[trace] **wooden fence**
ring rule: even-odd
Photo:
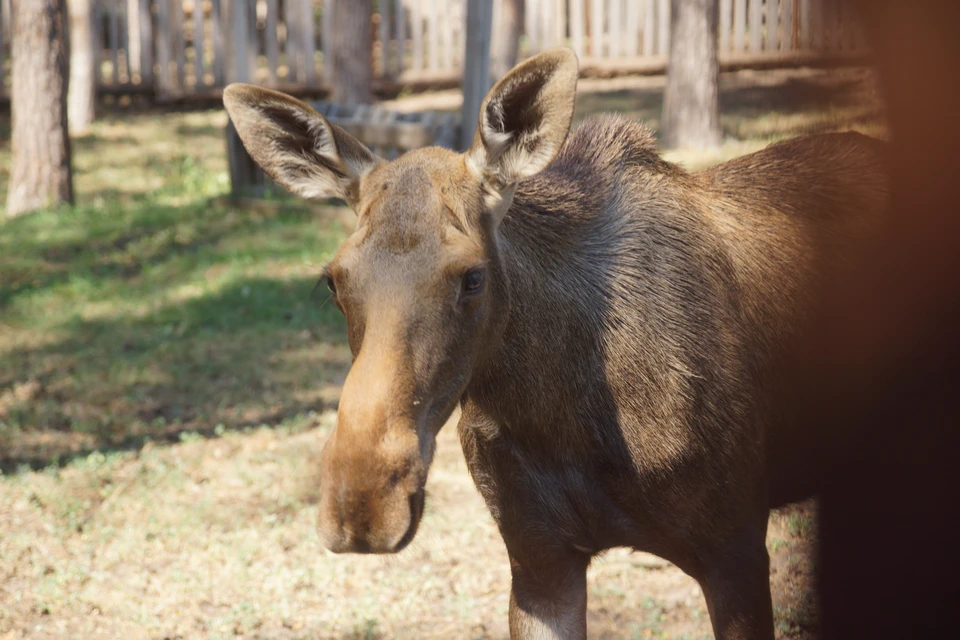
[[[325,64],[330,44],[330,0],[93,0],[101,93],[151,93],[161,98],[210,93],[233,81],[248,81],[289,90],[310,91],[326,87]],[[521,44],[521,57],[563,43],[576,49],[585,71],[655,73],[664,71],[669,45],[669,0],[526,0],[525,36]],[[723,66],[795,66],[822,58],[864,53],[864,41],[855,21],[833,0],[720,0],[719,55]],[[466,0],[376,0],[372,23],[375,78],[382,84],[457,82],[461,76]],[[0,0],[0,95],[9,91],[9,0]],[[499,0],[493,0],[496,26]]]

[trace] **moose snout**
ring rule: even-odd
[[[325,547],[336,553],[396,553],[406,547],[415,535],[424,510],[425,493],[419,455],[385,456],[376,452],[376,447],[339,447],[346,439],[334,437],[326,446],[322,458],[320,497],[318,520],[318,534]]]
[[[367,494],[350,495],[350,490],[333,491],[329,494],[342,493],[338,496],[325,494],[321,499],[318,532],[324,547],[335,553],[396,553],[405,548],[414,537],[423,513],[425,491],[421,488],[411,493],[396,491],[393,495],[377,497]]]

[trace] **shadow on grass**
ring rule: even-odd
[[[176,439],[183,431],[210,435],[217,430],[276,423],[333,404],[350,359],[342,317],[333,305],[324,305],[328,292],[315,289],[321,263],[330,257],[346,234],[341,209],[296,206],[242,207],[194,196],[181,206],[143,196],[127,202],[36,213],[5,222],[0,237],[0,470],[8,473],[24,466],[37,468],[95,450],[137,447],[148,439]]]
[[[19,295],[62,285],[73,279],[94,279],[102,285],[111,281],[128,281],[142,272],[175,260],[191,262],[194,268],[226,263],[241,252],[244,261],[289,259],[303,252],[304,246],[287,243],[279,247],[265,241],[240,249],[220,246],[224,239],[242,234],[270,234],[284,228],[319,221],[322,225],[330,220],[320,219],[308,208],[288,203],[274,210],[254,211],[221,206],[211,201],[179,206],[156,204],[143,197],[135,200],[132,206],[84,207],[39,213],[6,221],[0,241],[0,311]],[[137,295],[146,295],[145,282],[136,282]],[[166,279],[152,283],[156,287],[167,287],[172,283]]]
[[[272,425],[299,414],[320,410],[335,403],[337,389],[350,363],[343,322],[335,308],[314,293],[315,280],[303,278],[287,279],[248,278],[237,280],[217,291],[157,309],[143,316],[122,315],[96,319],[68,318],[60,328],[63,338],[39,349],[15,349],[4,355],[10,372],[0,377],[0,391],[7,389],[8,402],[1,415],[8,432],[6,446],[0,457],[0,467],[6,474],[25,467],[38,468],[97,450],[137,448],[148,440],[176,440],[185,430],[208,436],[222,430],[265,424]],[[27,378],[27,390],[16,382]]]

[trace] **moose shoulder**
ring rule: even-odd
[[[422,514],[425,483],[437,432],[460,403],[459,434],[471,473],[506,541],[513,578],[509,624],[513,638],[565,638],[586,636],[586,569],[594,553],[623,545],[656,553],[680,566],[702,584],[717,638],[773,638],[765,533],[769,508],[804,495],[806,482],[788,462],[795,439],[784,433],[779,388],[787,355],[803,334],[822,267],[842,258],[848,239],[864,232],[887,205],[883,144],[853,133],[793,139],[694,175],[660,158],[650,134],[642,125],[614,116],[587,121],[567,140],[575,99],[577,60],[570,50],[547,51],[516,67],[493,88],[483,104],[473,147],[462,155],[431,147],[385,162],[305,105],[285,95],[241,84],[225,91],[227,110],[252,157],[278,182],[304,198],[343,197],[359,216],[357,231],[341,247],[324,276],[346,318],[354,362],[344,386],[336,428],[323,449],[319,535],[336,552],[396,552],[413,539]]]

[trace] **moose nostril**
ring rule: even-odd
[[[389,484],[390,488],[395,488],[400,480],[400,474],[398,471],[394,470],[391,474],[389,478]]]
[[[391,551],[395,553],[404,549],[414,538],[418,529],[423,513],[425,501],[425,490],[422,488],[409,495],[408,501],[410,513],[409,518],[409,522],[407,530]]]

